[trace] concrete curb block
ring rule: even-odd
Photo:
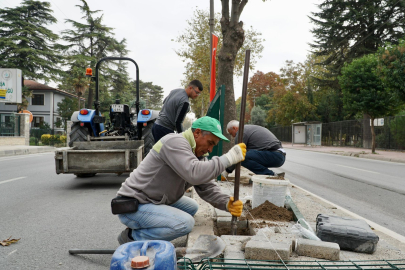
[[[14,149],[4,150],[0,150],[0,157],[4,157],[11,156],[20,155],[35,154],[49,152],[53,152],[58,148],[52,147],[35,147],[31,148],[26,148]]]

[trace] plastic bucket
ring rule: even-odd
[[[255,208],[263,203],[267,200],[275,205],[280,207],[284,207],[285,197],[287,189],[289,185],[289,181],[287,179],[281,180],[272,179],[272,177],[267,175],[254,175],[251,179],[253,183],[252,206],[252,208]]]
[[[136,241],[127,243],[122,245],[117,248],[112,257],[110,265],[110,270],[131,270],[135,269],[131,267],[131,261],[134,257],[139,256],[147,256],[149,259],[149,266],[141,269],[168,270],[176,270],[176,258],[175,249],[172,243],[166,241],[156,240],[152,240],[150,241]]]

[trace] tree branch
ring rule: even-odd
[[[223,17],[229,21],[229,0],[221,0],[222,4],[222,17]]]

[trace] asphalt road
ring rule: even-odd
[[[276,171],[286,171],[286,177],[293,183],[331,202],[349,210],[359,215],[391,230],[397,233],[405,236],[405,164],[366,159],[314,152],[290,149],[288,149],[286,163]]]
[[[73,175],[56,175],[54,165],[54,153],[6,157],[0,158],[1,169],[0,178],[0,241],[9,237],[22,239],[18,242],[5,247],[0,246],[0,269],[109,269],[111,255],[70,255],[67,250],[74,249],[116,249],[119,245],[116,239],[118,235],[125,227],[119,221],[117,217],[111,214],[110,203],[122,183],[128,175],[117,176],[113,174],[106,174],[90,178],[77,178]]]
[[[125,228],[110,211],[110,202],[127,175],[106,174],[84,179],[69,175],[55,175],[53,152],[44,154],[4,157],[0,158],[1,169],[0,178],[0,240],[10,237],[22,239],[17,243],[4,247],[0,246],[0,269],[109,269],[111,255],[69,255],[68,249],[115,249],[119,246],[116,237]],[[405,164],[385,162],[289,149],[287,155],[287,161],[283,167],[276,171],[286,171],[286,176],[292,183],[400,234],[404,235],[405,213]]]

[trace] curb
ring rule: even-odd
[[[35,154],[49,152],[53,152],[57,149],[54,147],[33,147],[31,148],[12,149],[6,150],[0,150],[0,157],[4,157],[11,156],[20,155]]]

